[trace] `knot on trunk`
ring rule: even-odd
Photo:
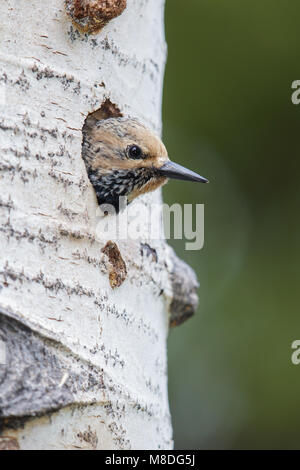
[[[118,16],[125,10],[127,4],[127,0],[65,0],[66,9],[72,20],[81,31],[88,33],[92,33],[99,32],[109,21]]]

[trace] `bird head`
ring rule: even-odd
[[[164,145],[158,136],[137,120],[132,118],[111,118],[97,121],[93,120],[84,127],[83,134],[82,155],[85,162],[89,178],[95,190],[99,204],[112,204],[118,212],[119,196],[126,196],[129,204],[135,198],[140,195],[154,190],[166,183],[169,178],[206,183],[209,181],[197,174],[171,161]]]

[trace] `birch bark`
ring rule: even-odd
[[[44,449],[169,449],[173,446],[167,391],[166,342],[171,304],[175,316],[181,311],[193,309],[196,302],[196,282],[192,274],[187,286],[176,279],[174,256],[167,244],[160,240],[145,242],[145,234],[138,240],[116,240],[117,256],[125,268],[121,285],[112,290],[108,274],[119,268],[109,256],[107,241],[96,236],[97,202],[81,156],[81,131],[88,114],[100,108],[103,103],[114,103],[123,115],[136,116],[159,132],[163,75],[166,50],[163,23],[164,0],[128,0],[125,11],[95,34],[80,32],[70,19],[62,0],[48,2],[7,0],[1,3],[0,52],[0,243],[2,253],[0,259],[0,385],[0,448]],[[160,192],[141,198],[146,209],[151,202],[161,203]]]

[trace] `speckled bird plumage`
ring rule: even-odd
[[[104,204],[112,204],[118,212],[119,206],[119,196],[126,196],[129,204],[137,196],[156,189],[168,181],[169,177],[177,177],[163,170],[167,166],[172,164],[179,168],[179,166],[170,162],[166,148],[158,136],[136,119],[130,118],[111,118],[97,121],[93,119],[87,122],[83,130],[82,156],[85,162],[89,178],[95,190],[99,205]],[[206,181],[205,179],[181,167],[182,169]],[[136,150],[137,157],[131,157],[132,150]],[[178,179],[189,179],[181,177]]]

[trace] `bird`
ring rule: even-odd
[[[106,204],[112,205],[117,214],[120,209],[119,200],[120,196],[126,197],[128,205],[138,196],[155,190],[163,185],[170,179],[175,179],[195,182],[208,183],[207,179],[188,169],[170,160],[165,146],[159,137],[155,133],[136,118],[126,117],[114,117],[106,119],[87,119],[83,129],[82,154],[89,179],[95,191],[99,206]]]

